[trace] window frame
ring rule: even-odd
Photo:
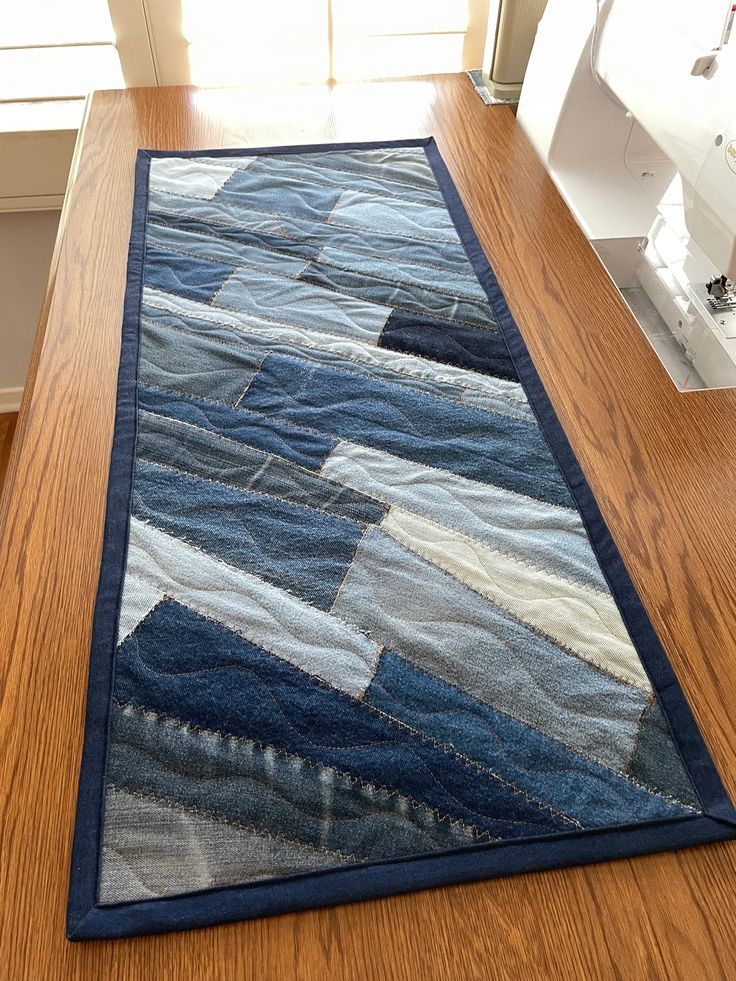
[[[62,205],[77,134],[85,109],[85,98],[73,99],[41,99],[12,103],[0,101],[0,157],[7,163],[0,178],[0,212],[34,210],[56,210]],[[107,0],[117,50],[126,87],[153,87],[168,83],[166,59],[160,56],[158,49],[165,37],[160,29],[156,30],[150,0]],[[481,67],[484,63],[487,27],[494,0],[467,0],[468,17],[463,44],[463,63],[469,67]],[[333,75],[335,37],[332,30],[332,0],[326,0],[329,59],[329,76]],[[16,122],[8,123],[7,105],[15,105]],[[178,0],[171,0],[169,14],[182,13]],[[168,0],[159,0],[155,18],[160,18]],[[39,125],[38,117],[43,109],[44,123]],[[28,119],[23,118],[23,109],[26,105]],[[387,34],[378,36],[409,36]]]

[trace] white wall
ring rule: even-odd
[[[40,309],[48,277],[51,258],[60,215],[59,211],[36,211],[0,213],[0,411],[13,411],[19,407],[25,381]]]

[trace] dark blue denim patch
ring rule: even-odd
[[[394,310],[385,325],[379,339],[379,346],[395,351],[412,354],[435,361],[518,382],[518,375],[502,334],[497,330],[483,330],[463,324],[441,322],[429,317]]]
[[[634,782],[569,750],[560,742],[462,692],[458,689],[414,667],[398,655],[390,652],[381,656],[375,676],[365,695],[365,701],[442,743],[452,745],[469,758],[488,768],[539,799],[556,801],[558,807],[586,827],[597,827],[685,815],[686,808],[653,795]],[[690,789],[682,800],[691,806],[696,804]]]
[[[681,800],[697,804],[692,784],[679,754],[673,752],[672,734],[658,702],[654,702],[647,707],[641,718],[638,740],[629,762],[628,773],[632,779],[646,786],[654,788],[665,794],[674,796]]]
[[[221,439],[218,434],[187,426],[171,417],[142,411],[139,415],[137,459],[169,465],[197,476],[218,480],[239,489],[278,497],[296,504],[310,506],[334,515],[363,523],[378,523],[386,513],[388,506],[361,493],[296,466],[283,459],[234,441]]]

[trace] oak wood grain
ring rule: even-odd
[[[17,412],[0,414],[0,494],[1,496],[9,461],[10,454],[17,422],[18,416]]]
[[[729,791],[736,794],[736,537],[736,391],[677,393],[506,107],[485,107],[464,75],[406,81],[259,92],[202,92],[186,88],[97,93],[91,101],[35,354],[30,394],[23,406],[0,522],[0,747],[2,972],[12,979],[305,979],[626,978],[708,979],[736,977],[736,847],[731,843],[613,863],[528,875],[175,935],[71,945],[64,940],[64,919],[77,775],[81,751],[91,618],[99,566],[136,148],[178,149],[435,136],[568,435],[660,635]]]

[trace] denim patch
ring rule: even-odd
[[[636,747],[629,762],[627,773],[632,779],[644,785],[658,789],[661,793],[673,795],[696,806],[697,802],[691,784],[680,756],[672,751],[672,739],[670,731],[659,704],[655,703],[647,707],[641,718]]]
[[[359,178],[359,186],[364,187],[363,179],[376,177],[413,188],[428,189],[436,193],[440,191],[434,174],[422,147],[403,146],[387,148],[377,147],[368,149],[360,148],[344,148],[338,149],[322,148],[301,157],[310,167],[334,170]],[[273,160],[288,161],[293,159],[293,154],[274,153],[269,155]]]
[[[201,399],[187,398],[174,394],[140,386],[138,390],[138,407],[145,411],[156,412],[225,437],[268,452],[311,470],[318,470],[338,440],[285,424],[263,416]]]
[[[348,863],[349,859],[339,853],[310,847],[302,841],[291,841],[219,818],[182,802],[120,788],[110,783],[105,796],[105,824],[100,866],[99,902],[102,907],[118,903],[122,894],[130,901],[144,901],[234,885],[247,881],[318,872]]]
[[[202,219],[181,214],[173,210],[171,212],[150,210],[149,234],[154,227],[162,227],[189,232],[204,236],[209,236],[239,245],[245,250],[257,250],[261,253],[276,254],[307,260],[314,259],[319,254],[320,248],[307,242],[296,242],[285,236],[252,230],[235,226],[223,225]],[[172,208],[176,208],[176,201],[171,201]]]
[[[259,173],[292,178],[307,185],[344,190],[346,179],[356,172],[356,167],[360,168],[360,181],[363,190],[385,197],[396,197],[398,201],[407,199],[415,203],[442,208],[443,202],[441,192],[433,181],[423,182],[392,179],[386,172],[388,168],[384,165],[365,166],[354,160],[348,161],[344,155],[328,158],[322,155],[310,155],[310,157],[295,158],[287,156],[258,158],[249,168],[251,173]]]
[[[210,302],[220,289],[228,277],[234,271],[234,267],[185,255],[181,255],[154,247],[149,247],[146,252],[145,283],[150,287],[204,302]]]
[[[298,277],[303,281],[361,298],[367,301],[423,316],[429,315],[441,320],[470,324],[480,328],[495,326],[495,322],[486,302],[472,300],[427,289],[420,285],[385,280],[368,275],[364,272],[357,273],[320,261],[309,264]]]
[[[215,305],[248,316],[259,317],[290,327],[299,326],[354,337],[374,343],[391,313],[390,307],[371,302],[287,276],[276,276],[260,270],[248,269],[236,269],[218,293]]]
[[[394,198],[351,188],[341,195],[330,217],[335,223],[350,227],[377,230],[387,234],[397,234],[416,241],[458,242],[457,232],[446,209],[440,206],[432,207],[423,206],[405,198],[398,201]]]
[[[464,324],[440,323],[432,318],[394,310],[380,334],[379,344],[391,350],[413,354],[438,362],[517,381],[518,375],[515,367],[509,356],[503,337],[499,331],[482,331]]]
[[[247,492],[140,460],[137,465],[133,488],[132,514],[233,565],[279,586],[324,610],[330,609],[364,530],[364,525],[305,506],[300,506],[266,494]]]
[[[217,396],[218,401],[234,405],[240,400],[248,384],[259,368],[266,353],[251,352],[238,347],[202,336],[189,336],[184,344],[180,336],[160,324],[142,319],[139,361],[139,379],[143,385],[202,398]]]
[[[550,799],[553,793],[563,812],[586,827],[601,827],[684,815],[695,803],[691,792],[685,788],[681,804],[649,793],[633,780],[629,780],[610,769],[572,752],[561,742],[546,736],[539,730],[516,720],[465,694],[461,690],[415,668],[396,654],[388,653],[381,657],[376,674],[365,695],[365,701],[444,744],[454,746],[467,757],[497,773],[539,799]],[[533,758],[536,767],[528,767]]]
[[[242,212],[253,208],[279,215],[300,217],[320,221],[326,220],[342,194],[342,189],[310,184],[295,179],[289,175],[287,166],[284,173],[279,173],[277,160],[272,162],[273,173],[258,173],[251,170],[236,171],[224,187],[218,192],[216,199],[236,217]]]
[[[218,481],[234,488],[263,494],[365,524],[380,522],[387,510],[387,505],[338,483],[325,479],[275,456],[195,427],[185,425],[167,417],[141,411],[139,418],[137,453],[139,459],[167,465],[192,475]]]

